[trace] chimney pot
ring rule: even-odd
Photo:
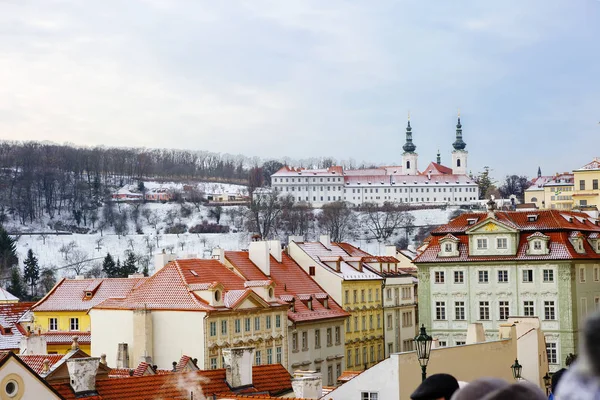
[[[42,372],[45,373],[49,372],[50,368],[49,369],[49,364],[50,362],[48,358],[44,359],[43,364]]]
[[[75,334],[72,338],[73,341],[71,346],[71,350],[78,350],[79,348],[78,340],[78,336],[76,335]]]
[[[96,391],[96,376],[100,361],[100,358],[94,357],[87,357],[85,358],[67,359],[67,366],[70,378],[71,387],[76,395],[86,393],[91,393]]]
[[[234,348],[223,349],[223,354],[226,371],[226,380],[228,384],[232,389],[252,385],[252,366],[254,358],[254,347],[238,347]]]
[[[107,365],[106,358],[106,354],[102,353],[100,359],[101,357],[101,361],[100,362],[105,365]]]

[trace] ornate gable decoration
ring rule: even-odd
[[[585,237],[580,231],[572,231],[569,236],[569,240],[573,247],[575,251],[579,254],[584,254],[585,250],[583,242]]]
[[[456,237],[451,234],[448,234],[439,240],[440,246],[440,251],[438,254],[439,257],[459,257],[459,248],[458,248],[460,241]]]
[[[479,223],[475,224],[464,232],[469,235],[476,233],[518,233],[518,230],[494,218],[488,217]]]
[[[526,253],[528,255],[544,255],[549,254],[549,247],[550,237],[538,231],[532,234],[527,237],[528,247]]]
[[[597,254],[600,254],[600,236],[597,232],[593,232],[587,237],[588,242]]]

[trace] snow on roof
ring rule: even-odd
[[[2,288],[0,288],[0,302],[7,301],[19,301],[19,298],[18,298],[6,290]]]

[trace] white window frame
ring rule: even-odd
[[[486,321],[490,320],[490,302],[488,301],[479,301],[479,320]]]
[[[377,392],[361,392],[361,396],[360,400],[381,400],[379,397],[379,393]]]
[[[79,318],[75,317],[71,318],[70,319],[69,323],[70,331],[79,331]]]
[[[580,284],[581,283],[585,283],[586,281],[586,271],[584,266],[580,266],[579,269],[579,273],[578,275]]]
[[[508,248],[508,242],[507,238],[497,238],[497,249],[504,250]]]
[[[434,283],[437,284],[444,284],[445,282],[445,275],[444,271],[434,271]]]
[[[456,301],[454,302],[455,320],[464,321],[465,319],[466,312],[465,311],[465,302],[463,301]]]
[[[486,238],[477,238],[476,241],[476,246],[477,250],[487,250],[488,248],[488,239]]]
[[[58,318],[54,317],[50,318],[49,319],[49,325],[48,330],[51,331],[58,331]]]
[[[546,342],[546,349],[548,364],[558,364],[558,347],[556,342]]]
[[[556,320],[556,302],[552,300],[548,300],[550,301],[544,301],[544,319],[547,320]]]
[[[523,303],[523,312],[524,316],[535,316],[535,302],[532,300],[524,300]],[[529,313],[528,311],[529,309]]]
[[[533,271],[534,273],[533,269],[523,269],[522,272],[522,282],[525,283],[532,283],[534,280]],[[527,278],[526,280],[526,276],[527,274]]]
[[[435,319],[438,320],[446,320],[446,302],[444,301],[436,301],[435,304]]]
[[[499,316],[499,320],[507,320],[510,314],[510,305],[509,301],[505,300],[500,300],[498,303]]]
[[[553,283],[554,281],[554,270],[552,269],[543,269],[543,282],[546,283]]]
[[[508,283],[509,281],[509,275],[508,270],[499,270],[497,271],[498,273],[497,275],[498,279],[498,283]]]
[[[479,270],[478,273],[478,283],[482,284],[486,284],[489,283],[489,271],[487,270]],[[482,279],[483,278],[485,279]]]
[[[461,271],[454,271],[454,283],[457,284],[463,284],[464,282],[464,271],[460,270]],[[460,279],[457,279],[457,277],[460,277]]]

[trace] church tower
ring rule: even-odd
[[[415,153],[416,147],[412,141],[412,129],[410,123],[410,113],[408,117],[408,122],[406,130],[406,142],[403,146],[404,153],[402,155],[402,171],[404,175],[418,175],[417,163],[418,155],[419,154]]]
[[[456,139],[453,145],[454,150],[452,152],[452,164],[453,174],[458,175],[467,175],[467,161],[468,153],[465,149],[466,145],[462,138],[462,127],[460,119],[460,111],[458,117],[458,121],[456,127]]]

